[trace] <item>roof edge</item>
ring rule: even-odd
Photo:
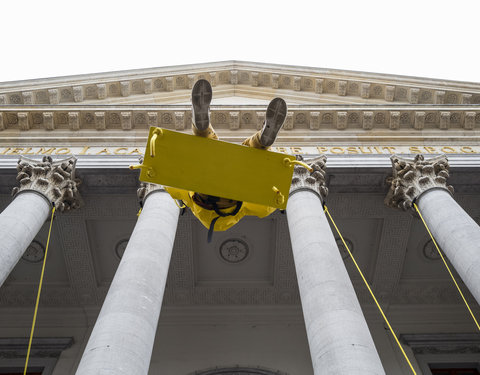
[[[468,88],[480,90],[480,83],[473,82],[400,75],[357,71],[303,66],[234,60],[226,60],[224,61],[210,62],[160,67],[144,68],[106,72],[88,73],[84,74],[11,81],[0,82],[0,89],[12,89],[18,87],[32,86],[70,82],[82,82],[116,78],[131,79],[137,76],[144,77],[149,75],[168,74],[178,74],[195,71],[205,71],[223,69],[228,69],[232,70],[241,69],[257,69],[261,71],[270,71],[290,73],[324,75],[332,77],[338,76],[344,79],[349,75],[353,79],[360,79],[386,81],[395,81],[401,83],[428,85],[440,87],[449,87]]]

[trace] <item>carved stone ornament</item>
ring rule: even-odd
[[[21,186],[13,188],[12,195],[14,196],[24,191],[36,191],[44,196],[55,205],[56,209],[62,212],[80,207],[81,203],[81,199],[77,187],[80,183],[79,179],[75,178],[75,171],[76,157],[72,157],[54,162],[50,156],[44,156],[42,162],[21,156],[18,162],[17,169],[17,179]]]
[[[390,207],[406,210],[412,209],[413,201],[423,193],[431,189],[444,189],[453,194],[453,187],[446,184],[449,176],[448,170],[449,166],[446,156],[442,155],[425,160],[423,155],[418,154],[413,160],[402,158],[396,155],[392,155],[391,159],[393,170],[393,176],[386,180],[390,185],[390,189],[385,199],[385,204]]]
[[[228,263],[235,264],[243,262],[248,256],[250,252],[250,247],[247,242],[240,238],[230,238],[222,242],[219,249],[219,253],[221,258]]]
[[[326,161],[327,159],[325,155],[321,155],[321,156],[308,160],[303,161],[313,168],[313,172],[309,172],[306,168],[300,165],[295,165],[290,190],[290,196],[298,191],[309,190],[317,194],[323,201],[328,194],[328,189],[326,186],[326,182],[325,178],[326,174]]]
[[[150,183],[148,183],[142,182],[137,190],[137,196],[139,200],[140,205],[142,208],[145,201],[145,200],[150,193],[157,190],[165,191],[164,187],[161,185]]]

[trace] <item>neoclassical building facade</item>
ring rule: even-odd
[[[480,333],[419,216],[419,211],[442,250],[474,315],[480,317],[480,186],[480,84],[358,72],[234,61],[0,83],[0,374],[22,374],[52,213],[55,208],[41,299],[27,373],[47,375],[153,374],[198,375],[441,374],[480,374]],[[216,232],[209,244],[206,230],[188,210],[181,209],[159,185],[139,185],[138,172],[128,169],[144,152],[150,126],[191,133],[190,91],[196,79],[207,79],[214,88],[210,119],[221,140],[238,144],[262,127],[267,103],[278,95],[288,102],[287,120],[272,150],[301,156],[314,170],[295,167],[287,208],[262,219],[248,217],[226,232]],[[329,215],[331,215],[390,323],[385,323]],[[410,363],[410,367],[391,333],[393,328]]]

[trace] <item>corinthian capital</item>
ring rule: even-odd
[[[303,191],[308,190],[313,192],[319,196],[323,200],[328,194],[328,189],[326,186],[326,182],[325,178],[326,174],[326,155],[322,155],[316,158],[303,161],[310,166],[314,170],[310,172],[304,167],[300,165],[295,165],[290,190],[290,195],[291,195],[299,191]]]
[[[44,156],[42,162],[21,156],[18,162],[17,169],[17,180],[21,186],[13,188],[12,195],[14,196],[24,191],[34,191],[41,194],[54,204],[57,210],[61,211],[79,208],[81,200],[77,187],[80,183],[79,179],[75,179],[75,170],[76,158],[72,157],[62,160],[53,162],[51,157]]]
[[[391,159],[394,175],[387,180],[390,184],[390,189],[385,199],[385,204],[390,207],[395,208],[400,208],[404,210],[408,210],[412,208],[413,201],[423,193],[431,189],[444,189],[453,194],[453,187],[447,184],[447,178],[450,176],[448,170],[449,166],[448,161],[445,155],[435,157],[425,160],[423,156],[419,154],[413,159],[405,159],[393,154]]]
[[[141,208],[142,206],[143,208],[143,204],[148,195],[154,191],[161,190],[161,191],[165,191],[164,187],[161,185],[156,184],[152,183],[141,182],[140,186],[137,190],[137,196],[139,200]]]

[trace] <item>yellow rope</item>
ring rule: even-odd
[[[343,237],[328,210],[326,205],[324,209],[335,228],[351,258],[355,265],[365,284],[373,299],[381,314],[388,326],[396,342],[412,371],[416,375],[416,373],[409,359],[399,341],[384,312],[376,298],[365,277],[363,273],[357,263],[346,243]]]
[[[31,348],[32,341],[34,332],[38,309],[41,292],[43,281],[44,273],[49,245],[52,226],[55,211],[55,207],[53,207],[52,210],[51,218],[45,251],[40,280],[38,290],[35,307],[33,320],[31,330],[28,346],[26,359],[25,364],[24,373],[22,374],[26,375]]]
[[[454,283],[464,302],[474,321],[479,331],[480,331],[480,326],[468,303],[457,282],[447,263],[445,258],[439,248],[434,238],[416,204],[417,203],[413,203],[413,204],[421,219],[431,238],[444,264]]]

